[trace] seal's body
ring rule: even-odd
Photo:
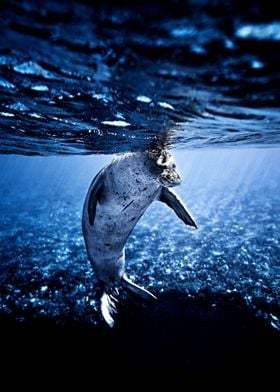
[[[116,298],[119,289],[123,288],[133,296],[139,296],[144,299],[155,298],[152,294],[130,281],[125,274],[125,265],[124,248],[128,237],[139,219],[154,200],[159,200],[166,203],[186,224],[197,227],[195,223],[177,196],[167,188],[180,184],[180,178],[176,170],[175,163],[168,152],[164,151],[159,153],[136,153],[126,154],[114,160],[99,172],[91,184],[84,204],[83,215],[83,232],[88,255],[90,261],[100,282],[104,284],[104,293],[101,299],[101,310],[104,318],[110,327],[114,325],[113,315],[116,310]]]

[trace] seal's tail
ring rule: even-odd
[[[104,292],[101,298],[101,312],[104,319],[110,328],[114,327],[115,321],[115,317],[117,313],[117,309],[119,292],[118,288],[112,288],[114,289],[104,291]],[[153,294],[141,287],[131,281],[124,275],[122,279],[122,288],[137,302],[145,303],[145,302],[153,300],[158,300]]]
[[[114,317],[117,312],[117,305],[118,301],[116,297],[112,294],[110,294],[105,291],[102,296],[101,299],[101,312],[104,319],[108,325],[108,326],[112,328],[113,327],[115,322]]]
[[[129,279],[128,279],[126,275],[123,275],[122,280],[122,285],[128,294],[137,299],[144,301],[157,300],[157,298],[151,293],[150,292],[134,283]]]

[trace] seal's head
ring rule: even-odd
[[[162,185],[166,187],[171,187],[179,185],[181,183],[181,179],[176,169],[176,165],[175,161],[169,152],[165,150],[163,150],[152,153],[153,161],[154,165],[153,166],[154,171],[156,175],[157,179],[160,183]]]

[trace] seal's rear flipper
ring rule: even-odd
[[[107,293],[105,290],[101,298],[101,312],[104,319],[110,328],[113,328],[115,324],[115,317],[118,311],[117,309],[118,299],[115,297],[119,295],[119,292],[117,288],[108,291]],[[122,288],[139,304],[140,301],[143,306],[143,302],[154,300],[158,300],[153,294],[137,285],[131,281],[124,275],[122,279]]]
[[[117,302],[118,302],[116,298],[110,294],[104,292],[101,298],[101,312],[103,316],[104,320],[105,320],[109,327],[113,328],[115,323],[114,316],[115,316],[117,312],[117,308],[116,306]]]
[[[189,213],[179,198],[176,194],[165,187],[163,187],[159,198],[159,201],[166,203],[169,207],[173,209],[177,216],[187,225],[193,226],[193,227],[197,228],[197,226],[194,220]]]
[[[153,295],[153,294],[141,287],[134,283],[129,279],[128,279],[126,275],[124,275],[122,279],[122,284],[123,288],[127,291],[127,293],[131,295],[137,299],[137,298],[145,301],[156,300],[158,299]]]

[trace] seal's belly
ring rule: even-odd
[[[104,252],[107,256],[112,253],[117,255],[120,254],[126,242],[129,235],[139,219],[148,207],[147,203],[144,205],[135,200],[129,200],[125,205],[122,203],[105,203],[104,205],[100,204],[97,205],[93,231],[93,248],[94,254],[101,256]]]

